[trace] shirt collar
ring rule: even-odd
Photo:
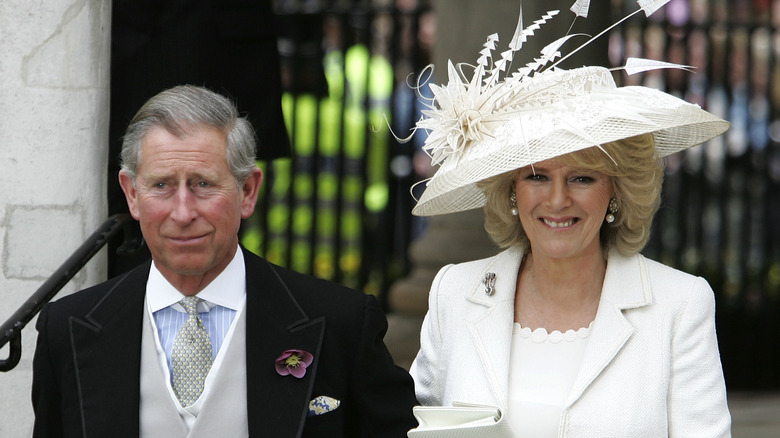
[[[239,246],[233,258],[226,267],[213,281],[196,295],[205,301],[209,308],[218,305],[234,310],[239,310],[242,306],[246,291],[246,282],[244,258],[241,248]],[[153,261],[146,287],[148,301],[152,313],[177,303],[183,298],[182,294],[164,278]]]

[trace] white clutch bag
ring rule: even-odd
[[[513,436],[509,427],[503,420],[503,416],[499,408],[490,406],[457,403],[452,406],[417,406],[413,408],[413,412],[419,424],[417,428],[411,430],[407,433],[408,438],[512,438]]]

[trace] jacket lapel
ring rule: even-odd
[[[579,399],[588,387],[611,362],[633,334],[634,330],[622,311],[647,305],[652,302],[652,295],[648,281],[645,263],[642,256],[623,257],[613,250],[609,256],[607,268],[602,289],[602,293],[596,317],[592,325],[581,368],[570,394],[569,406]]]
[[[487,263],[482,270],[477,273],[470,287],[471,291],[465,298],[471,304],[466,323],[472,340],[486,376],[488,385],[495,400],[502,409],[506,408],[511,341],[514,319],[514,300],[518,270],[524,254],[520,249],[509,249],[499,254]],[[488,273],[495,273],[495,291],[493,295],[488,295],[483,280]]]
[[[270,263],[244,250],[247,275],[247,298],[246,339],[249,436],[301,436],[315,379],[325,327],[324,317],[311,321],[295,300],[289,288]],[[280,376],[274,368],[275,361],[284,351],[291,349],[297,349],[310,352],[314,358],[305,375],[299,379],[292,376]]]
[[[82,418],[85,436],[112,436],[118,431],[122,431],[123,436],[137,436],[139,427],[140,365],[144,293],[150,265],[146,263],[130,272],[113,284],[96,306],[83,317],[71,317],[69,330],[74,352],[74,364],[79,387]]]
[[[487,383],[497,403],[505,408],[509,378],[509,363],[511,351],[511,339],[514,320],[514,297],[518,270],[524,254],[518,249],[509,249],[499,254],[483,268],[470,286],[471,291],[465,299],[471,304],[466,323],[476,350],[487,378]],[[613,251],[610,255],[597,315],[591,328],[588,344],[580,371],[572,389],[569,405],[573,404],[612,361],[631,336],[634,330],[622,311],[647,305],[652,302],[652,294],[649,286],[644,259],[640,256],[624,257]],[[487,296],[482,279],[487,272],[496,273],[496,290],[494,296]]]

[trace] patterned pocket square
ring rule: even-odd
[[[309,405],[308,416],[315,416],[320,415],[336,410],[340,405],[340,400],[325,396],[318,396],[310,401]]]

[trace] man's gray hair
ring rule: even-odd
[[[256,166],[255,155],[256,146],[254,129],[246,118],[240,117],[235,104],[226,97],[202,87],[183,85],[162,91],[147,101],[139,110],[131,121],[124,136],[120,158],[122,168],[135,181],[141,156],[141,143],[144,136],[153,128],[162,127],[173,135],[180,137],[190,133],[205,125],[221,130],[227,134],[227,160],[231,170],[239,184],[243,184]]]

